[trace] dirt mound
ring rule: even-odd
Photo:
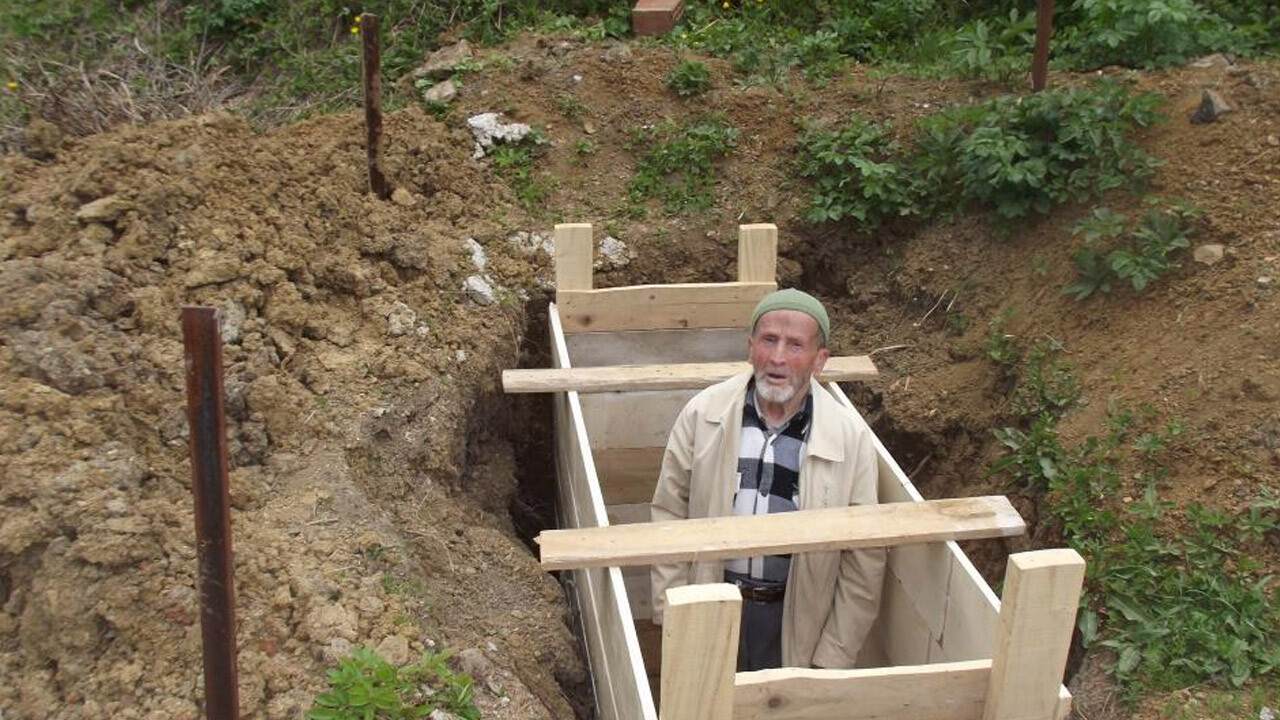
[[[230,115],[209,116],[94,137],[59,147],[49,161],[4,157],[0,329],[0,498],[6,510],[0,523],[0,703],[9,718],[196,718],[200,660],[179,308],[190,303],[217,306],[223,321],[239,623],[241,699],[245,717],[296,718],[323,683],[323,668],[364,642],[400,656],[427,648],[480,649],[481,701],[498,717],[564,717],[572,712],[555,681],[585,679],[557,586],[515,536],[506,509],[516,490],[510,449],[490,442],[479,463],[469,433],[493,425],[494,410],[484,404],[500,368],[515,364],[526,321],[518,296],[548,275],[549,259],[505,242],[508,229],[536,230],[485,166],[470,160],[471,138],[413,110],[388,118],[387,168],[402,188],[395,203],[375,201],[364,192],[362,126],[353,116],[325,118],[259,137]],[[499,287],[495,301],[480,305],[462,290],[467,276],[482,274]],[[489,245],[483,273],[464,242],[470,237]]]

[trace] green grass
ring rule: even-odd
[[[669,121],[653,127],[633,129],[629,148],[639,155],[636,171],[628,186],[629,195],[634,205],[639,207],[648,199],[659,199],[665,211],[672,214],[710,208],[714,202],[714,169],[716,161],[731,152],[736,145],[738,130],[714,118],[682,126]]]

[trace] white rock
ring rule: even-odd
[[[1272,285],[1274,281],[1273,277],[1268,275],[1264,275],[1257,278],[1257,284],[1262,287],[1268,287]]]
[[[1221,261],[1224,257],[1225,249],[1224,245],[1220,244],[1207,244],[1199,246],[1195,249],[1193,257],[1195,261],[1208,266],[1211,266]]]
[[[236,301],[218,302],[218,312],[219,330],[222,341],[229,344],[236,344],[240,341],[242,333],[242,327],[246,319],[246,310]]]
[[[396,300],[388,314],[388,333],[394,336],[398,336],[403,335],[413,330],[417,319],[415,312],[404,303]]]
[[[484,248],[473,238],[469,238],[464,242],[464,246],[469,253],[477,269],[482,272],[484,271],[487,263],[487,257]]]
[[[543,252],[549,256],[554,256],[554,236],[547,236],[534,232],[519,231],[508,238],[508,244],[515,250],[526,256],[532,256],[539,252]]]
[[[449,103],[457,97],[458,93],[458,86],[451,80],[446,80],[435,84],[423,92],[422,98],[425,103]]]
[[[455,354],[455,358],[456,362],[460,364],[466,362],[468,356],[465,350],[461,349],[458,349]]]
[[[1267,706],[1263,706],[1259,713],[1259,720],[1276,720],[1276,714],[1274,710]]]
[[[493,287],[487,279],[478,275],[472,275],[465,280],[463,289],[469,299],[481,305],[489,305],[495,302],[495,295]]]
[[[483,158],[498,143],[514,143],[524,139],[532,129],[529,125],[520,123],[502,123],[499,114],[490,112],[472,116],[467,121],[476,142],[472,157],[478,159]]]
[[[612,236],[606,236],[600,243],[600,253],[601,259],[596,262],[596,267],[601,269],[620,268],[629,264],[630,258],[627,246],[620,240]]]

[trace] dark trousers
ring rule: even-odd
[[[766,602],[743,599],[737,665],[737,671],[751,671],[781,667],[781,629],[783,609],[782,599]]]

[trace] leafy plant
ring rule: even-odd
[[[1012,369],[1021,359],[1021,355],[1013,336],[1005,332],[1005,324],[1014,316],[1015,312],[1013,308],[1006,308],[1001,314],[993,317],[988,326],[988,331],[983,346],[983,353],[993,363],[1006,370]]]
[[[327,672],[330,690],[316,696],[313,706],[306,716],[311,720],[407,720],[426,717],[439,707],[464,720],[479,720],[479,713],[473,702],[473,680],[467,675],[454,673],[448,666],[449,653],[426,653],[417,663],[401,668],[395,667],[372,651],[358,648],[336,668]]]
[[[548,142],[545,134],[535,128],[520,143],[496,145],[490,156],[491,161],[499,174],[507,179],[519,202],[528,209],[533,209],[539,206],[551,192],[552,187],[549,181],[538,179],[534,174],[534,163],[543,146]]]
[[[1153,68],[1183,63],[1199,55],[1228,48],[1239,40],[1228,23],[1193,0],[1074,0],[1066,14],[1067,24],[1060,37],[1059,46],[1068,63],[1077,69],[1090,69],[1107,65]]]
[[[653,197],[661,200],[666,211],[672,213],[710,207],[714,201],[714,162],[736,147],[738,130],[717,119],[709,119],[681,128],[670,122],[633,131],[633,141],[626,146],[641,153],[635,174],[628,186],[630,197],[636,204]]]
[[[688,97],[701,94],[710,88],[710,71],[704,63],[696,61],[685,61],[673,68],[667,76],[665,82],[666,86],[681,97]]]
[[[898,159],[899,145],[892,138],[889,127],[857,117],[838,129],[812,128],[803,133],[799,141],[799,174],[812,180],[815,189],[804,217],[811,222],[829,222],[852,218],[863,228],[875,229],[886,216],[905,216],[917,213],[916,190],[904,164]]]
[[[1029,60],[1035,37],[1035,13],[1020,14],[1016,8],[1010,10],[1007,16],[997,17],[990,24],[984,19],[979,19],[957,31],[952,42],[953,48],[951,52],[952,67],[964,78],[988,78],[1007,83],[1020,73],[1029,72]]]
[[[1153,208],[1144,213],[1134,229],[1125,236],[1126,217],[1104,208],[1097,209],[1073,228],[1073,234],[1084,236],[1085,245],[1071,255],[1079,278],[1062,290],[1078,300],[1084,300],[1096,293],[1110,293],[1113,280],[1129,283],[1134,290],[1140,292],[1175,266],[1172,256],[1176,251],[1189,247],[1190,220],[1201,211],[1187,204],[1176,203],[1166,208]],[[1124,235],[1125,241],[1105,254],[1093,246],[1100,240],[1112,241]]]

